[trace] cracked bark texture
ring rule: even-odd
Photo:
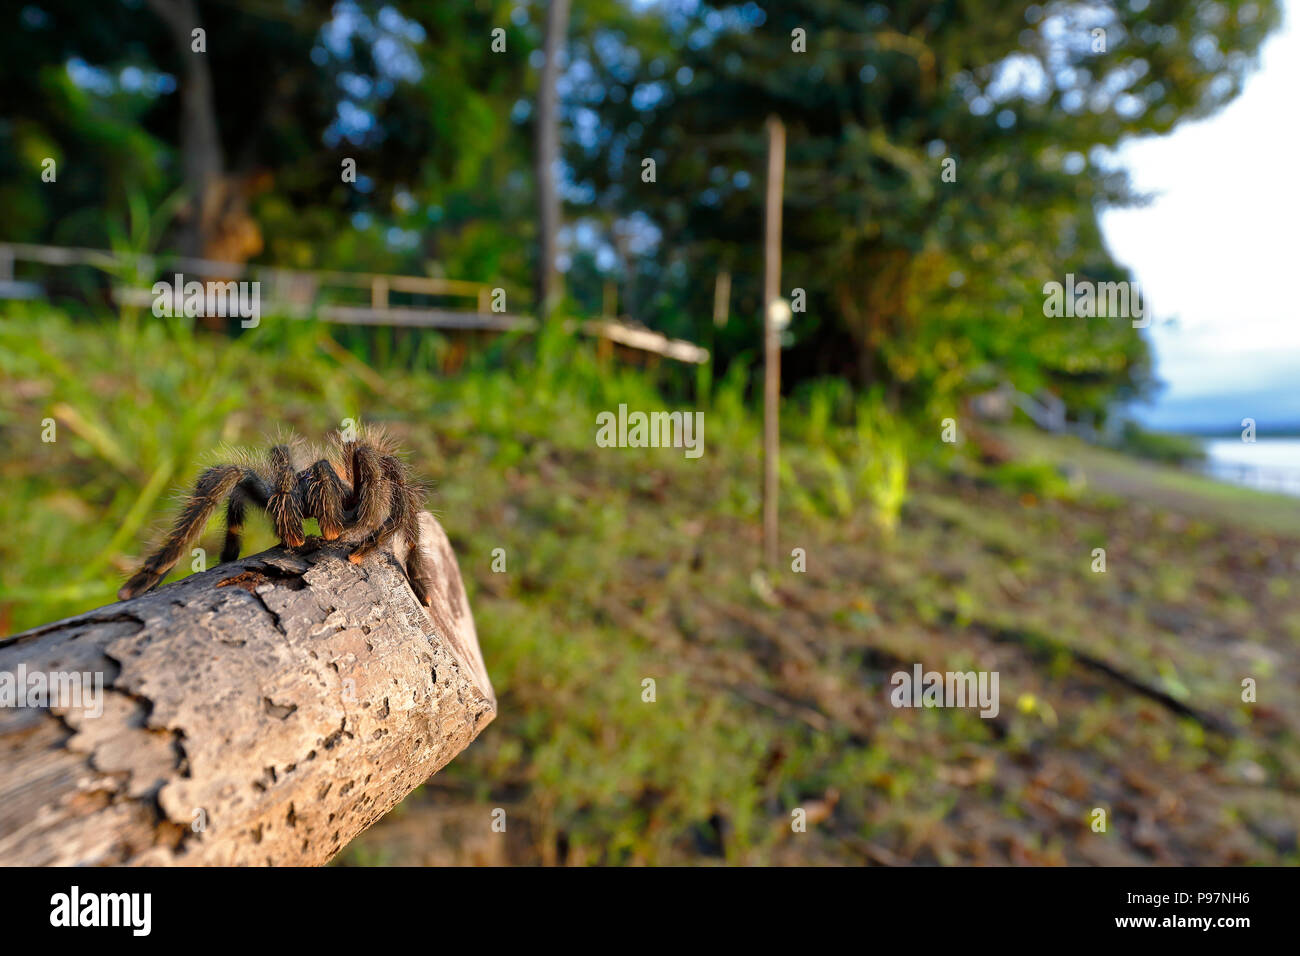
[[[496,706],[458,568],[446,535],[431,514],[421,514],[422,535],[441,584],[428,611],[417,602],[400,567],[406,545],[398,538],[395,554],[376,552],[358,566],[346,561],[346,547],[326,545],[300,554],[276,549],[213,568],[136,598],[0,640],[0,672],[103,674],[102,715],[92,705],[0,708],[0,865],[320,865],[464,749],[495,716]]]

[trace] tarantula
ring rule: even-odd
[[[371,551],[389,542],[399,530],[409,546],[405,571],[418,600],[428,606],[432,596],[433,569],[420,544],[419,514],[423,505],[423,490],[413,484],[403,464],[395,456],[395,445],[380,432],[367,429],[357,441],[346,441],[335,435],[324,456],[299,471],[295,466],[295,448],[289,444],[275,444],[261,467],[254,463],[214,465],[201,474],[164,544],[118,592],[119,600],[127,600],[154,588],[199,537],[216,507],[227,498],[226,531],[221,563],[239,558],[246,510],[250,503],[266,511],[282,544],[293,550],[306,545],[302,524],[305,518],[315,518],[325,540],[357,541],[348,558],[358,565]]]

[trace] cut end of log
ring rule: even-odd
[[[19,676],[44,675],[49,689],[44,704],[0,709],[0,861],[40,865],[128,864],[311,865],[327,862],[338,850],[464,749],[495,716],[497,706],[454,555],[438,521],[421,514],[422,538],[438,582],[427,609],[416,600],[402,569],[407,545],[398,539],[395,554],[375,550],[359,565],[346,560],[351,544],[326,544],[306,553],[275,549],[199,573],[145,595],[0,641],[0,672]]]

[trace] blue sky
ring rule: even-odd
[[[1133,269],[1156,317],[1147,333],[1154,350],[1157,376],[1167,384],[1153,406],[1136,410],[1139,418],[1154,427],[1236,426],[1244,416],[1255,418],[1261,427],[1300,424],[1300,238],[1300,175],[1295,168],[1300,156],[1300,0],[1286,0],[1284,23],[1263,46],[1260,68],[1247,79],[1242,95],[1210,119],[1177,128],[1171,135],[1131,141],[1118,150],[1118,160],[1131,170],[1136,188],[1158,195],[1148,208],[1108,211],[1101,220],[1113,256]]]

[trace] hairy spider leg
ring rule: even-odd
[[[250,469],[246,469],[243,476],[232,491],[227,505],[226,524],[226,534],[220,561],[227,562],[235,560],[239,557],[242,545],[242,536],[247,504],[251,502],[264,510],[268,508],[270,490],[263,478]]]
[[[340,536],[346,522],[345,505],[349,490],[339,478],[332,465],[324,459],[318,461],[305,472],[304,492],[305,514],[317,520],[324,538],[330,541],[335,540]]]
[[[422,503],[416,491],[409,487],[403,490],[407,498],[407,504],[401,531],[409,546],[406,561],[407,576],[413,591],[421,603],[427,606],[431,605],[433,590],[434,575],[432,563],[422,547],[419,518]]]
[[[390,514],[394,501],[395,478],[400,480],[400,466],[395,460],[379,454],[372,446],[365,442],[358,442],[353,449],[352,482],[357,498],[356,526],[363,532],[372,533],[383,527]],[[390,459],[397,470],[385,466]]]
[[[128,600],[154,587],[160,582],[203,531],[212,513],[220,502],[225,499],[244,474],[244,469],[233,465],[221,465],[206,469],[200,476],[192,493],[177,519],[171,533],[162,547],[147,559],[142,568],[123,585],[118,593],[119,600]]]
[[[410,500],[402,480],[402,471],[400,463],[392,457],[384,456],[377,459],[382,476],[382,482],[372,482],[370,486],[382,488],[388,497],[387,517],[377,526],[371,526],[368,534],[362,538],[349,556],[350,562],[359,564],[369,552],[386,543],[401,529],[405,518],[410,509]],[[366,511],[366,493],[363,487],[361,511]]]
[[[332,434],[329,440],[328,453],[329,459],[335,463],[340,471],[341,478],[350,486],[355,487],[355,480],[353,456],[356,445],[355,441],[345,441],[336,434]]]
[[[293,467],[290,449],[285,445],[277,445],[272,448],[269,454],[272,492],[268,499],[267,510],[280,541],[289,548],[298,548],[306,543],[302,528],[303,518],[297,475]]]

